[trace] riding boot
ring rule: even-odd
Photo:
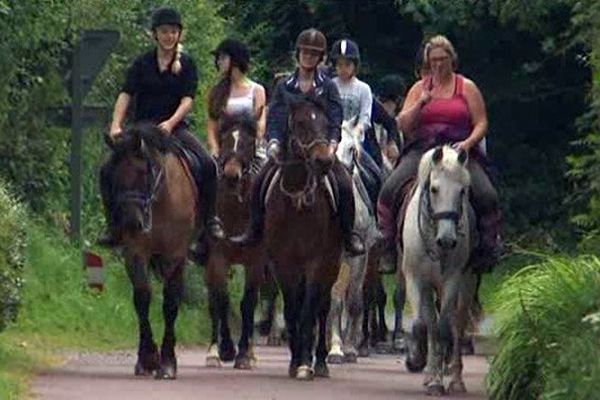
[[[109,162],[102,167],[100,171],[100,189],[101,197],[104,208],[104,212],[107,225],[107,230],[97,241],[98,245],[110,248],[117,247],[120,243],[120,239],[116,231],[117,222],[114,208],[114,202],[112,198],[112,178],[110,173],[111,167],[111,163]]]
[[[352,179],[340,162],[336,161],[332,170],[335,175],[338,185],[339,202],[338,207],[344,247],[346,251],[351,257],[361,255],[365,253],[365,247],[364,242],[360,235],[354,230],[355,208],[352,183]]]
[[[262,189],[266,182],[269,182],[273,175],[273,162],[269,161],[261,170],[253,183],[250,199],[250,219],[249,224],[245,231],[240,235],[229,238],[230,242],[239,246],[251,246],[256,244],[262,239],[264,221],[265,207],[262,197]]]
[[[490,272],[497,263],[502,253],[502,246],[500,238],[499,230],[501,219],[501,213],[499,209],[493,209],[478,218],[478,229],[480,238],[478,247],[474,251],[469,264],[475,271],[481,273]]]

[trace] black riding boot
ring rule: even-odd
[[[256,244],[262,239],[264,220],[265,208],[262,197],[262,189],[265,183],[272,178],[273,172],[273,163],[270,159],[267,164],[263,166],[260,172],[257,176],[253,184],[250,199],[250,220],[248,226],[243,234],[230,238],[231,243],[241,246],[251,246]]]
[[[345,168],[339,161],[336,161],[332,169],[338,184],[338,190],[339,200],[338,211],[340,215],[340,220],[342,231],[344,248],[350,256],[357,256],[365,253],[365,248],[363,240],[358,233],[354,231],[355,208],[352,183],[352,180]]]
[[[109,162],[102,166],[100,173],[100,189],[101,197],[104,208],[104,212],[107,225],[107,232],[99,238],[97,242],[100,246],[108,247],[111,248],[120,245],[120,240],[116,232],[116,218],[112,196],[112,190],[111,163]]]

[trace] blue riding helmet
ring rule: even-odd
[[[341,39],[334,43],[331,50],[330,57],[334,65],[340,57],[343,57],[354,62],[359,65],[360,61],[360,53],[358,45],[353,41],[349,39]]]

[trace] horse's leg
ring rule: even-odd
[[[316,350],[316,359],[314,367],[314,373],[315,377],[329,378],[329,371],[326,360],[328,355],[327,344],[327,324],[331,303],[331,297],[323,295],[320,304],[318,318],[318,340]]]
[[[443,377],[443,344],[442,346],[438,318],[438,313],[434,297],[435,295],[433,287],[426,283],[421,289],[421,303],[422,313],[427,329],[428,346],[427,353],[427,363],[424,383],[428,395],[440,396],[444,394]]]
[[[363,291],[364,298],[363,299],[363,307],[362,330],[362,339],[360,342],[358,352],[359,357],[369,357],[369,344],[370,334],[369,329],[370,309],[370,305],[372,302],[372,295],[371,286],[370,282],[366,282]]]
[[[208,305],[212,326],[212,330],[211,341],[206,358],[206,367],[220,367],[222,359],[219,346],[220,340],[219,336],[223,322],[223,314],[227,320],[228,311],[227,274],[229,268],[223,256],[217,252],[211,252],[204,271],[205,282],[208,290]]]
[[[387,296],[383,284],[381,275],[377,273],[376,282],[376,292],[378,320],[377,333],[377,339],[379,343],[383,343],[387,342],[388,332],[389,331],[386,322],[385,309],[387,301]]]
[[[404,340],[405,334],[403,327],[403,311],[406,300],[406,285],[404,277],[400,268],[398,268],[396,275],[396,287],[394,293],[394,298],[395,320],[392,338],[392,345],[394,350],[403,353],[406,351],[406,345]]]
[[[156,379],[175,379],[177,372],[177,361],[175,353],[175,345],[176,341],[175,330],[175,321],[178,315],[178,309],[180,305],[183,292],[183,271],[185,263],[185,259],[179,259],[163,271],[163,277],[165,281],[163,288],[163,303],[164,335],[161,347],[160,369],[156,375]]]
[[[443,318],[448,311],[451,315],[452,331],[453,337],[451,358],[449,367],[449,371],[451,376],[448,391],[452,393],[466,393],[466,388],[462,376],[463,365],[462,360],[462,350],[461,345],[463,341],[466,326],[474,297],[474,293],[477,289],[477,277],[467,272],[459,284],[459,289],[458,298],[455,306],[455,310],[442,310]]]
[[[350,264],[352,268],[350,277],[349,286],[346,292],[347,304],[346,303],[347,313],[347,325],[346,334],[344,337],[344,353],[346,362],[353,363],[357,362],[358,353],[357,348],[360,344],[360,331],[359,327],[361,323],[361,318],[363,314],[363,304],[364,306],[363,290],[367,266],[367,259],[363,256],[358,257],[354,257]]]
[[[240,312],[242,319],[242,330],[238,345],[238,353],[235,359],[234,368],[239,369],[252,369],[252,358],[254,357],[252,349],[250,348],[254,330],[254,314],[258,298],[258,290],[260,283],[260,277],[257,273],[257,266],[249,265],[245,267],[245,273],[246,277],[245,282],[244,295],[240,305]]]
[[[299,295],[299,291],[300,285],[295,282],[282,282],[282,286],[281,288],[284,301],[284,315],[288,336],[288,344],[291,354],[291,358],[288,373],[290,377],[295,378],[297,375],[297,371],[300,364],[299,344],[298,325],[299,312],[302,296]]]
[[[414,279],[411,275],[407,275],[406,278],[408,293],[412,310],[413,319],[412,329],[407,341],[407,355],[405,365],[410,372],[421,372],[425,368],[427,360],[427,351],[428,335],[426,322],[424,318],[422,292],[421,284]]]
[[[139,334],[138,357],[134,371],[135,375],[150,375],[159,368],[159,355],[157,347],[153,339],[152,329],[149,320],[149,308],[151,300],[151,292],[150,279],[148,271],[147,260],[137,256],[126,256],[126,267],[128,275],[133,287],[133,301],[138,319],[139,329]]]
[[[261,312],[262,318],[258,325],[259,332],[260,336],[269,336],[273,325],[275,309],[275,302],[277,294],[277,288],[274,280],[269,272],[265,270],[265,279],[260,286],[259,294],[260,292]]]
[[[312,368],[313,360],[313,349],[315,338],[314,336],[318,309],[322,294],[322,288],[320,284],[316,282],[306,282],[304,285],[304,298],[302,304],[300,315],[299,329],[300,337],[300,365],[298,369],[297,379],[302,380],[312,380],[314,372]]]
[[[347,290],[349,277],[348,272],[348,264],[342,263],[337,279],[331,290],[331,298],[329,319],[331,338],[331,348],[327,360],[330,364],[341,364],[344,360],[344,354],[342,350],[343,343],[342,340],[342,329],[341,329],[344,298]]]

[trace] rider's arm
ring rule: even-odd
[[[129,105],[131,100],[131,96],[127,93],[121,92],[118,97],[115,104],[113,113],[111,126],[110,131],[111,136],[113,136],[121,131],[126,114]]]
[[[338,89],[333,81],[330,80],[325,83],[324,90],[326,90],[328,126],[328,139],[331,144],[337,145],[341,139],[341,127],[343,120],[343,109]]]
[[[388,114],[388,113],[380,102],[376,100],[373,100],[373,117],[372,119],[373,123],[380,124],[383,126],[387,134],[388,144],[394,142],[398,148],[399,151],[402,151],[402,140],[398,128],[397,124],[394,118]]]
[[[265,137],[266,123],[266,114],[265,110],[266,102],[266,96],[264,87],[258,84],[255,90],[254,103],[254,113],[257,119],[257,139],[261,139]]]
[[[266,120],[266,130],[267,140],[270,142],[274,140],[280,142],[283,140],[283,136],[287,129],[288,108],[284,96],[284,82],[278,82],[274,91],[273,98],[269,105],[269,111]]]
[[[363,84],[361,88],[360,99],[360,111],[359,122],[361,126],[362,131],[365,132],[371,125],[371,119],[373,103],[373,98],[372,93],[370,88],[367,84]]]
[[[212,156],[218,156],[220,151],[217,134],[217,127],[218,121],[212,118],[208,117],[206,126],[207,138],[207,142],[209,147],[209,151]]]
[[[167,121],[173,129],[178,124],[191,112],[193,105],[193,97],[186,96],[182,98],[178,107],[174,113]]]
[[[184,84],[182,95],[179,106],[173,114],[165,122],[168,124],[169,132],[173,129],[192,111],[194,98],[196,94],[198,86],[198,82],[197,69],[192,59],[188,57],[182,58],[182,64],[183,68],[181,72]]]
[[[488,126],[488,120],[484,101],[481,93],[475,84],[470,79],[464,79],[464,95],[467,101],[468,107],[470,112],[473,125],[473,128],[468,138],[463,142],[466,142],[469,149],[473,147],[485,137]]]
[[[418,122],[420,113],[422,108],[426,103],[422,96],[422,81],[415,83],[408,93],[401,111],[397,117],[397,122],[400,129],[409,139],[413,139]]]

